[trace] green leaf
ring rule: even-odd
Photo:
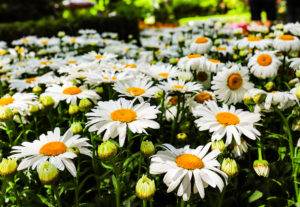
[[[117,190],[118,192],[118,188],[117,181],[115,175],[112,175],[112,181],[116,192]]]
[[[263,196],[263,193],[260,191],[256,190],[248,199],[249,204],[250,203],[255,201],[259,199]]]
[[[104,168],[108,169],[113,170],[113,167],[109,165],[105,164],[105,162],[101,162],[101,164]]]

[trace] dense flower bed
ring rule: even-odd
[[[0,61],[1,83],[0,87],[1,155],[0,172],[2,189],[0,198],[1,206],[167,206],[239,206],[243,205],[292,206],[300,203],[298,180],[299,155],[297,142],[300,128],[299,112],[300,84],[300,60],[297,56],[300,49],[300,24],[275,25],[270,29],[254,25],[242,28],[213,19],[205,22],[194,22],[189,25],[173,28],[147,29],[141,32],[141,48],[135,44],[118,41],[116,33],[98,33],[93,30],[79,30],[79,36],[69,36],[62,32],[52,38],[28,36],[12,41],[13,47],[7,47],[6,42],[0,42]]]

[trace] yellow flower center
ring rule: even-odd
[[[94,55],[95,59],[100,59],[104,56],[102,55],[95,55],[95,57]]]
[[[178,156],[177,156],[175,161],[178,167],[179,167],[190,170],[200,169],[204,167],[204,163],[203,162],[200,158],[195,155],[191,154],[182,154]]]
[[[41,147],[39,153],[44,155],[47,156],[57,156],[64,153],[65,151],[66,153],[67,147],[63,142],[57,141],[52,141],[54,142],[50,142],[46,144]]]
[[[220,60],[212,59],[207,60],[214,63],[221,63],[221,61]]]
[[[217,47],[216,50],[219,51],[226,51],[228,49],[225,47]]]
[[[243,82],[243,80],[241,76],[242,75],[236,74],[232,74],[228,77],[227,81],[228,83],[228,87],[232,90],[236,90],[240,88]]]
[[[69,95],[73,95],[81,93],[82,91],[80,88],[76,87],[67,87],[69,88],[65,88],[62,93],[65,94]]]
[[[114,76],[113,75],[112,80],[116,80],[117,78],[118,77]]]
[[[144,89],[135,87],[129,87],[131,88],[127,88],[126,91],[127,92],[131,95],[138,96],[139,96],[145,93],[146,91]]]
[[[216,118],[219,122],[221,124],[224,126],[232,125],[236,125],[236,124],[240,123],[240,121],[238,117],[234,114],[229,112],[221,112],[216,115]]]
[[[174,85],[173,84],[172,89],[174,89],[177,90],[175,89],[183,90],[184,86],[182,85]]]
[[[7,52],[5,50],[0,50],[0,55],[3,55]]]
[[[11,97],[6,97],[8,98],[1,98],[0,101],[0,106],[3,106],[8,105],[14,102],[15,100],[15,99]]]
[[[40,64],[43,65],[47,65],[48,62],[46,61],[41,61]]]
[[[107,77],[102,78],[105,80],[106,80],[110,79]]]
[[[204,37],[200,37],[196,39],[195,43],[200,44],[208,42],[208,39]]]
[[[70,64],[78,63],[76,62],[78,61],[73,60],[67,62]]]
[[[25,80],[26,83],[30,83],[36,81],[36,78],[32,77],[34,78],[29,78]]]
[[[53,61],[48,61],[48,64],[53,64]]]
[[[130,109],[120,109],[113,111],[110,115],[112,120],[114,121],[127,122],[127,123],[131,122],[135,120],[137,116],[136,112]]]
[[[263,39],[260,37],[248,36],[248,41],[253,41],[251,42],[255,41],[259,41]]]
[[[207,80],[208,78],[208,76],[206,72],[203,72],[201,71],[197,73],[197,80],[201,82],[203,82]]]
[[[21,42],[24,43],[28,43],[30,41],[27,39],[25,39]]]
[[[72,42],[70,43],[76,43],[76,39],[74,38],[73,37],[70,41]]]
[[[194,97],[194,99],[197,103],[201,103],[201,104],[208,100],[212,100],[212,95],[206,92],[202,92],[198,94]]]
[[[281,40],[294,40],[294,37],[291,35],[282,35],[278,38]]]
[[[194,54],[192,55],[188,55],[187,57],[188,59],[197,58],[201,58],[203,56],[199,54]]]
[[[167,78],[169,75],[169,73],[159,73],[158,75],[164,78]]]
[[[270,55],[266,54],[261,54],[257,59],[258,64],[262,66],[267,66],[271,64],[272,62],[272,57]]]
[[[277,93],[281,91],[279,91],[273,91],[270,93]]]
[[[127,64],[126,63],[125,68],[136,68],[138,67],[134,64]]]
[[[20,54],[24,52],[24,49],[21,48],[17,50],[18,54]]]
[[[44,45],[48,44],[48,41],[47,40],[43,41],[40,43]]]

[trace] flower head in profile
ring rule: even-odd
[[[96,131],[98,135],[99,134],[105,131],[103,138],[104,141],[119,136],[119,142],[120,146],[123,146],[125,141],[127,128],[134,133],[147,133],[145,129],[148,128],[158,129],[160,126],[155,120],[159,111],[155,106],[151,106],[150,104],[145,102],[133,105],[136,100],[129,101],[123,98],[115,101],[112,100],[103,102],[102,101],[98,102],[98,105],[90,112],[86,114],[89,120],[86,125],[89,129],[90,132]]]
[[[161,146],[167,150],[159,151],[151,157],[150,172],[152,174],[159,174],[166,173],[163,180],[168,187],[167,191],[168,193],[174,191],[178,187],[177,195],[181,197],[182,196],[184,201],[189,200],[191,192],[191,187],[192,177],[194,177],[194,181],[193,192],[199,194],[201,198],[205,198],[205,193],[204,189],[209,186],[214,188],[218,187],[221,192],[224,187],[224,183],[227,184],[227,175],[219,169],[220,165],[217,159],[217,157],[220,152],[219,150],[214,150],[208,153],[207,153],[210,148],[211,144],[210,142],[204,146],[199,146],[195,149],[191,149],[187,144],[185,147],[177,149],[169,144],[165,144]]]
[[[78,153],[87,155],[91,157],[91,151],[87,148],[91,146],[87,141],[89,140],[86,138],[81,138],[80,135],[75,135],[69,130],[63,135],[60,134],[60,128],[56,127],[53,132],[49,131],[45,134],[40,135],[39,139],[32,142],[23,142],[21,146],[14,146],[10,157],[13,157],[17,159],[22,158],[22,160],[18,167],[18,170],[21,170],[32,167],[34,170],[42,161],[48,161],[56,166],[55,167],[61,171],[65,170],[65,167],[75,178],[76,174],[76,168],[72,160],[76,157]]]

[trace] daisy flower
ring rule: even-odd
[[[10,110],[14,110],[14,109],[20,112],[28,112],[29,110],[29,105],[34,105],[35,102],[34,102],[37,98],[35,94],[31,93],[15,93],[15,94],[11,96],[7,95],[1,98],[0,99],[0,106],[6,106],[10,108],[12,109]]]
[[[209,52],[211,47],[212,47],[212,42],[209,38],[203,37],[199,37],[190,45],[190,49],[192,53],[199,54],[204,54]]]
[[[145,71],[145,72],[155,79],[160,80],[177,77],[178,75],[178,71],[177,67],[172,66],[174,65],[168,64],[163,64],[159,63],[161,64],[150,65],[152,66]]]
[[[295,51],[299,51],[300,49],[300,41],[297,37],[290,35],[282,35],[280,36],[275,38],[273,44],[275,49],[281,51],[286,52]]]
[[[241,136],[244,135],[249,138],[253,140],[260,136],[260,132],[254,127],[260,119],[260,114],[256,113],[252,113],[238,109],[236,109],[232,104],[229,109],[228,105],[224,104],[222,108],[218,107],[217,103],[213,101],[207,101],[206,106],[202,105],[196,106],[193,112],[195,116],[199,116],[202,117],[194,121],[201,131],[209,130],[209,132],[213,132],[212,137],[212,141],[219,140],[226,136],[226,145],[229,145],[232,141],[233,136],[235,140],[238,145],[242,144],[241,143]]]
[[[181,69],[184,69],[189,71],[191,70],[195,70],[199,69],[203,67],[204,57],[202,55],[198,54],[192,54],[194,55],[189,55],[180,59],[178,63],[178,67]]]
[[[131,97],[146,97],[150,98],[154,96],[154,95],[159,89],[158,87],[154,86],[152,81],[149,81],[141,79],[133,79],[135,80],[130,79],[132,80],[120,81],[115,83],[113,89],[115,90],[124,96]]]
[[[223,55],[224,56],[228,55],[226,54],[232,55],[234,53],[233,48],[233,47],[225,45],[221,45],[217,47],[213,47],[211,51],[213,51]]]
[[[278,91],[274,91],[267,93],[267,95],[265,101],[264,108],[268,110],[269,109],[271,108],[271,104],[272,105],[278,106],[279,109],[283,110],[292,106],[298,103],[298,99],[296,95],[291,92],[287,91],[282,91],[284,92]]]
[[[208,72],[212,72],[216,73],[220,71],[221,71],[225,64],[220,61],[221,60],[213,59],[208,59],[204,62],[203,69]]]
[[[200,91],[202,89],[202,85],[195,82],[184,82],[186,81],[179,79],[181,80],[174,80],[168,79],[167,82],[164,82],[159,85],[162,91],[163,90],[167,92],[175,92],[186,93],[191,92],[191,93]]]
[[[58,85],[54,85],[46,89],[45,93],[42,95],[44,96],[48,95],[52,97],[55,101],[57,103],[63,100],[64,100],[69,104],[77,104],[77,99],[82,99],[86,98],[90,99],[95,103],[100,97],[95,91],[86,89],[84,86],[78,87],[68,84],[66,84],[62,86]]]
[[[254,84],[250,82],[249,81],[248,72],[247,68],[243,67],[239,68],[238,64],[229,69],[225,69],[221,72],[217,73],[217,75],[213,77],[212,84],[212,88],[218,99],[219,100],[224,102],[228,104],[234,103],[235,104],[243,100],[244,96],[244,95],[249,89],[253,88]]]
[[[87,142],[89,140],[86,138],[80,138],[80,135],[73,135],[70,129],[62,136],[60,134],[60,128],[56,127],[53,132],[49,131],[45,134],[40,135],[39,140],[35,140],[34,142],[23,142],[21,146],[16,146],[12,147],[12,152],[13,154],[9,157],[13,157],[17,159],[22,158],[22,160],[18,167],[18,170],[21,170],[32,167],[34,170],[38,165],[44,161],[48,161],[55,165],[58,170],[62,171],[66,168],[75,178],[76,176],[76,168],[72,160],[78,155],[74,153],[74,149],[79,151],[79,153],[87,155],[91,157],[92,153],[88,148],[92,146]]]
[[[86,80],[85,78],[85,83],[91,84],[95,84],[95,85],[103,83],[114,83],[119,81],[126,80],[130,78],[133,78],[126,72],[118,72],[114,70],[110,69],[112,70],[97,71],[99,70],[90,71],[86,73],[85,72]]]
[[[254,49],[254,48],[262,50],[267,49],[272,43],[272,41],[268,39],[264,39],[260,37],[250,36],[249,36],[237,41],[237,46],[240,48],[242,48],[246,47],[248,49]]]
[[[166,150],[164,151],[159,151],[151,157],[150,172],[152,174],[161,174],[165,173],[163,181],[168,187],[167,192],[169,193],[173,191],[178,187],[177,195],[183,198],[184,201],[188,201],[190,197],[191,191],[191,181],[194,176],[194,180],[193,193],[199,193],[201,198],[205,198],[205,188],[209,186],[214,188],[218,187],[221,192],[227,182],[227,175],[219,169],[220,165],[217,159],[217,155],[221,152],[217,149],[208,153],[207,153],[210,148],[211,144],[210,142],[204,146],[199,146],[195,149],[191,149],[187,144],[185,147],[177,149],[169,144],[165,144],[161,146]]]
[[[138,104],[134,105],[135,100],[129,101],[123,98],[116,101],[111,100],[104,102],[99,101],[96,107],[91,110],[93,111],[86,114],[89,121],[87,122],[86,127],[89,127],[88,131],[92,132],[96,131],[98,135],[106,130],[102,140],[106,141],[110,138],[114,138],[119,136],[119,143],[121,147],[123,146],[125,141],[127,128],[134,133],[147,133],[145,129],[148,128],[158,129],[160,127],[158,123],[152,119],[157,119],[159,111],[155,106],[150,106],[150,104],[145,102]]]
[[[255,77],[266,79],[266,78],[270,78],[277,74],[278,69],[281,64],[281,61],[275,56],[274,52],[270,51],[265,51],[261,52],[257,52],[253,57],[251,57],[248,63],[248,67],[250,68],[251,73],[253,73]]]
[[[300,58],[293,58],[289,59],[289,63],[290,61],[291,63],[289,67],[295,70],[299,70],[300,68]]]

